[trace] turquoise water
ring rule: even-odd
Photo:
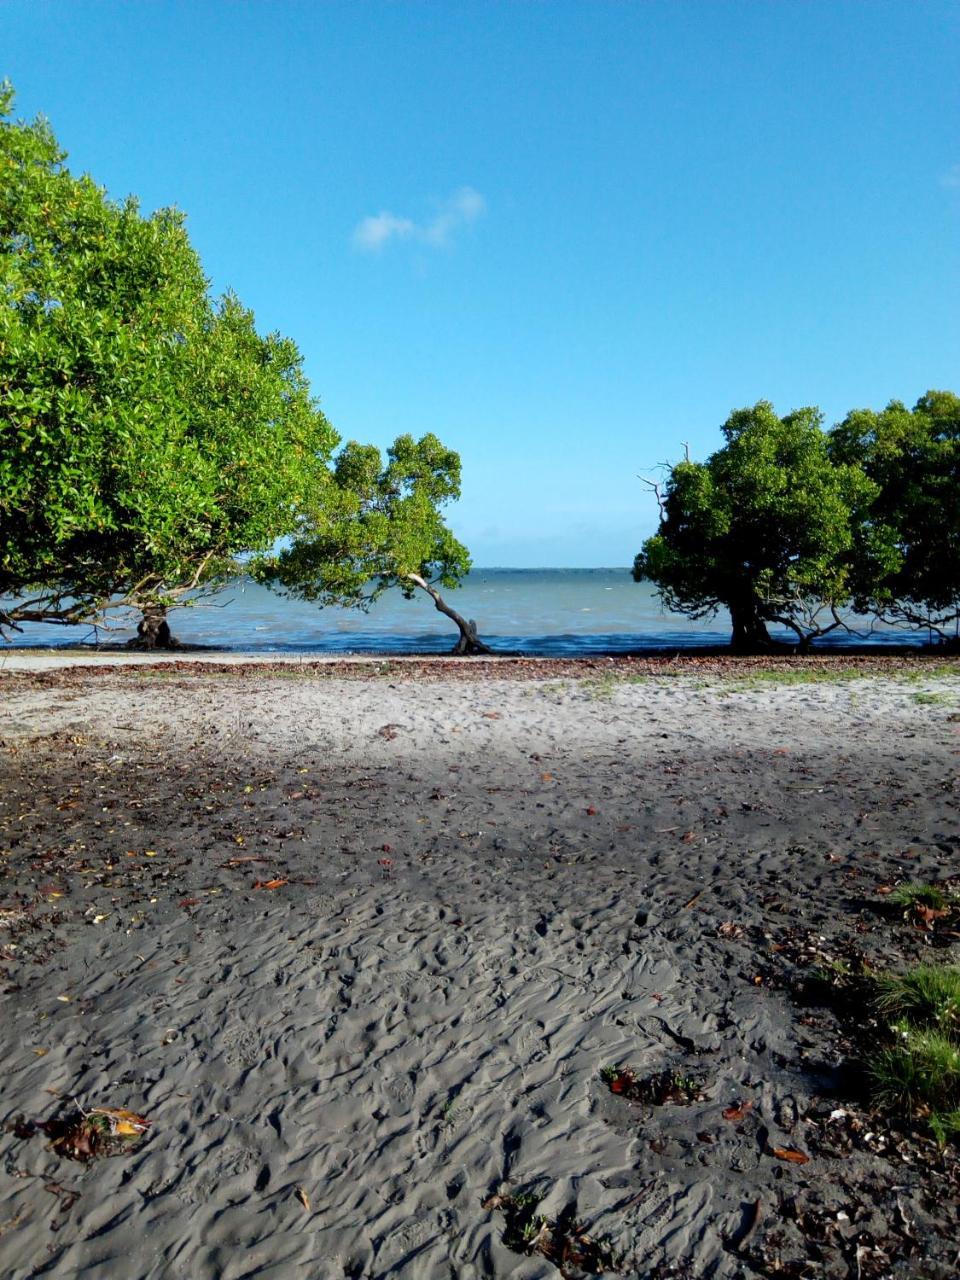
[[[655,648],[681,648],[728,643],[730,626],[724,613],[698,623],[664,610],[650,586],[633,582],[628,568],[522,570],[502,569],[473,570],[461,588],[443,594],[459,613],[476,620],[480,636],[497,649],[531,654],[566,655],[627,652]],[[446,652],[456,640],[456,629],[421,591],[409,602],[397,591],[387,593],[367,612],[317,606],[283,598],[248,581],[240,579],[218,596],[194,607],[173,611],[170,621],[176,636],[187,643],[263,652]],[[135,633],[135,622],[111,632],[32,625],[11,640],[16,645],[58,645],[123,641]],[[870,635],[828,637],[826,644],[901,642],[918,637],[889,628],[875,628]]]

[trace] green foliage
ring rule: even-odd
[[[835,610],[849,598],[853,545],[853,512],[869,501],[873,489],[858,467],[832,463],[818,410],[806,407],[779,418],[768,402],[733,412],[722,428],[726,443],[703,464],[685,460],[672,467],[664,488],[658,533],[646,541],[634,564],[634,579],[654,581],[667,607],[695,618],[710,616],[723,606],[732,614],[735,647],[742,650],[769,648],[766,623],[775,622],[793,629],[802,644],[838,625]]]
[[[889,1027],[890,1040],[871,1055],[867,1064],[878,1103],[908,1116],[923,1116],[941,1145],[960,1134],[960,967],[920,965],[903,974],[889,975],[878,980],[875,1002],[880,1015],[894,1020]]]
[[[909,882],[897,886],[891,891],[887,898],[889,904],[907,909],[911,908],[918,904],[938,910],[943,910],[949,906],[949,898],[939,886],[920,882]]]
[[[903,1110],[908,1113],[919,1110],[938,1111],[954,1108],[960,1101],[960,1048],[951,1036],[936,1030],[918,1028],[907,1022],[893,1026],[895,1042],[877,1053],[871,1064],[871,1073],[878,1102],[882,1105]]]
[[[233,570],[241,552],[266,549],[296,526],[300,505],[317,505],[337,437],[311,398],[296,345],[278,335],[259,336],[252,315],[231,295],[214,304],[180,212],[166,209],[144,217],[133,199],[115,203],[89,177],[73,175],[47,123],[11,120],[12,92],[7,85],[0,97],[0,597],[33,597],[0,621],[29,617],[70,622],[90,617],[117,596],[137,605],[171,602],[191,586],[212,585]]]
[[[907,1018],[920,1025],[938,1027],[954,1034],[960,1034],[960,968],[953,966],[920,965],[907,973],[885,976],[878,983],[878,1006],[885,1015],[897,1018]]]
[[[337,457],[331,481],[319,505],[303,513],[293,543],[278,555],[261,557],[253,567],[257,577],[285,593],[320,603],[366,607],[390,586],[398,586],[410,598],[421,581],[454,588],[471,567],[468,552],[445,525],[441,508],[460,493],[460,462],[457,454],[445,448],[433,434],[426,434],[418,442],[408,435],[400,436],[388,451],[386,465],[378,449],[349,442]]]
[[[960,397],[946,391],[928,391],[911,410],[894,400],[880,413],[862,409],[852,412],[830,433],[829,450],[837,463],[859,467],[872,483],[872,495],[862,512],[852,586],[857,609],[891,620],[934,629],[946,636],[946,629],[960,618]]]

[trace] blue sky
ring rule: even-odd
[[[146,208],[180,205],[215,290],[233,287],[266,329],[279,329],[299,342],[315,392],[342,436],[386,444],[396,433],[433,431],[463,455],[464,497],[450,519],[481,565],[628,565],[656,516],[637,474],[681,453],[683,440],[701,457],[719,444],[719,426],[731,408],[766,397],[781,410],[815,402],[833,422],[852,407],[915,399],[929,387],[960,389],[960,3],[452,3],[214,3],[0,0],[0,72],[15,83],[19,115],[47,114],[76,169],[88,171],[115,195],[138,194]]]

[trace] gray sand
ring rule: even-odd
[[[792,930],[853,930],[879,880],[957,873],[960,679],[859,681],[752,689],[680,679],[621,684],[190,677],[125,677],[49,685],[4,678],[0,903],[37,927],[3,929],[2,1119],[49,1117],[61,1096],[145,1112],[154,1128],[138,1152],[83,1165],[59,1159],[42,1139],[0,1135],[0,1263],[4,1274],[238,1280],[247,1277],[557,1277],[553,1262],[510,1251],[490,1195],[536,1185],[550,1219],[567,1209],[612,1245],[624,1275],[762,1275],[738,1244],[758,1200],[764,1212],[750,1244],[772,1241],[787,1198],[811,1195],[879,1241],[887,1214],[873,1185],[889,1181],[916,1220],[926,1212],[921,1173],[869,1152],[795,1168],[770,1158],[770,1147],[811,1145],[804,1114],[821,1103],[838,1109],[838,1058],[826,1033],[800,1023],[791,995],[764,975],[769,944]],[[668,1067],[702,1076],[707,1097],[689,1106],[640,1107],[612,1095],[598,1073],[614,1063],[649,1072]],[[897,1273],[948,1276],[954,1247],[933,1223],[923,1271]],[[855,1275],[842,1241],[810,1275]],[[747,1123],[724,1122],[721,1109],[744,1097],[755,1103]],[[887,938],[870,926],[859,939],[882,954]],[[789,1227],[781,1250],[803,1256],[804,1241]],[[274,891],[251,887],[274,877],[288,882]]]

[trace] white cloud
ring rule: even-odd
[[[486,211],[486,203],[482,195],[471,187],[462,187],[453,193],[441,206],[434,218],[422,224],[386,211],[363,219],[354,230],[352,238],[354,246],[361,251],[378,252],[393,240],[412,240],[438,248],[447,245],[458,230],[476,221]]]
[[[960,164],[956,164],[941,175],[940,184],[944,187],[950,189],[960,189]]]

